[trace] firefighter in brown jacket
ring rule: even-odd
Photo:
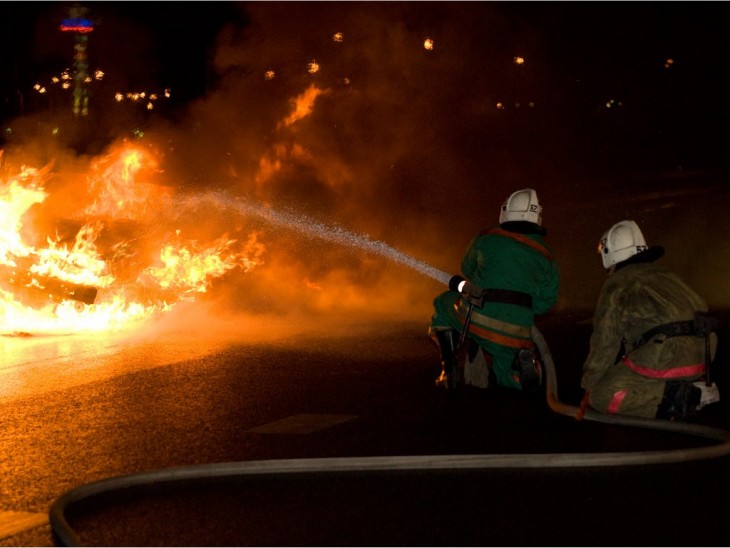
[[[581,385],[585,392],[584,404],[604,413],[673,420],[691,420],[703,406],[720,400],[716,384],[708,382],[708,367],[714,356],[717,342],[714,320],[706,315],[707,303],[674,273],[654,263],[665,253],[661,246],[648,247],[638,226],[634,221],[624,220],[614,225],[602,236],[599,246],[603,264],[609,275],[601,290],[594,315],[589,354],[584,364]]]

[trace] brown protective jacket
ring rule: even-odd
[[[591,399],[605,402],[601,407],[610,407],[610,399],[621,391],[629,392],[644,379],[647,383],[658,384],[657,389],[645,391],[648,410],[657,405],[666,380],[697,380],[704,373],[705,347],[704,338],[693,336],[668,337],[662,334],[656,335],[643,345],[637,346],[637,342],[644,333],[657,326],[670,322],[692,320],[696,311],[707,311],[707,303],[674,273],[654,263],[627,264],[610,275],[602,287],[594,316],[589,354],[584,364],[581,385],[584,390],[591,392]],[[627,375],[616,375],[613,368],[627,368],[632,371],[631,382],[623,386],[615,385],[622,379],[627,380]],[[621,413],[621,409],[598,409],[604,411]],[[640,414],[652,416],[649,410]],[[633,402],[634,407],[641,402]]]

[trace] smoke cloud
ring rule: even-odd
[[[486,5],[455,10],[444,4],[378,3],[331,4],[245,4],[248,23],[244,28],[229,27],[219,34],[213,58],[219,85],[191,108],[189,120],[170,130],[182,164],[175,169],[194,187],[220,186],[278,210],[292,211],[382,242],[445,271],[456,273],[468,241],[479,228],[496,222],[501,201],[513,190],[538,183],[529,172],[535,168],[517,147],[506,154],[518,136],[508,134],[495,104],[525,76],[513,62],[514,34],[504,17]],[[276,279],[296,280],[301,292],[289,301],[310,301],[321,311],[353,308],[361,313],[419,314],[427,322],[432,298],[446,287],[414,270],[353,248],[333,246],[292,232],[269,243],[269,264]],[[526,39],[522,53],[531,46]],[[425,47],[430,38],[434,49]]]
[[[209,86],[205,94],[171,117],[152,117],[141,142],[160,154],[157,182],[174,187],[179,195],[174,217],[159,222],[199,233],[202,239],[230,232],[243,237],[254,231],[265,248],[262,266],[246,274],[234,271],[216,281],[204,298],[227,312],[301,316],[422,319],[427,326],[433,297],[446,288],[441,281],[393,256],[320,238],[292,223],[271,223],[262,215],[241,214],[240,201],[376,241],[448,275],[459,273],[461,257],[471,237],[482,228],[497,223],[500,204],[515,189],[535,187],[543,205],[548,244],[554,249],[561,267],[562,289],[557,310],[592,307],[605,276],[595,249],[599,236],[619,219],[632,218],[642,226],[650,243],[667,246],[667,262],[699,289],[712,306],[728,306],[727,275],[730,258],[725,244],[708,242],[707,234],[727,230],[727,186],[715,163],[691,157],[675,143],[651,142],[659,134],[643,107],[656,90],[630,93],[616,117],[605,108],[615,89],[586,91],[566,55],[569,46],[556,43],[557,18],[544,6],[526,18],[527,7],[505,3],[378,2],[358,3],[260,2],[231,4],[240,17],[221,27],[208,54]],[[15,152],[43,162],[53,158],[55,169],[83,172],[82,164],[93,160],[57,145],[33,140]],[[110,109],[96,117],[105,139],[118,139],[136,121],[134,115],[119,116]],[[196,196],[212,193],[220,200],[196,204]],[[152,64],[145,71],[163,70]],[[105,27],[117,28],[110,18]]]

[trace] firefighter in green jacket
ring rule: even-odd
[[[536,314],[544,314],[556,303],[559,286],[559,271],[553,253],[544,241],[546,230],[542,226],[542,209],[535,190],[529,188],[513,192],[501,206],[498,226],[485,229],[472,239],[462,259],[461,270],[464,276],[454,276],[449,283],[449,290],[434,298],[434,310],[428,334],[440,350],[442,372],[436,381],[439,386],[454,388],[462,382],[481,388],[488,387],[490,370],[498,385],[519,390],[533,390],[539,387],[542,377],[539,361],[535,359],[531,330]],[[456,362],[456,350],[461,338],[467,351],[464,373]]]
[[[602,287],[594,314],[589,353],[583,367],[581,385],[585,392],[584,405],[604,413],[674,420],[687,420],[694,417],[699,408],[719,400],[718,387],[709,381],[708,372],[717,344],[714,321],[707,314],[707,303],[677,275],[654,262],[665,254],[662,246],[648,247],[641,231],[635,221],[625,220],[616,224],[603,234],[598,247],[602,262],[609,275]]]

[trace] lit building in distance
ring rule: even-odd
[[[87,116],[89,107],[89,94],[87,86],[91,79],[88,74],[88,59],[86,54],[89,33],[93,31],[93,23],[85,17],[88,10],[79,6],[75,6],[69,9],[69,17],[61,22],[60,28],[61,32],[71,32],[75,34],[74,45],[74,84],[72,108],[75,116]]]

